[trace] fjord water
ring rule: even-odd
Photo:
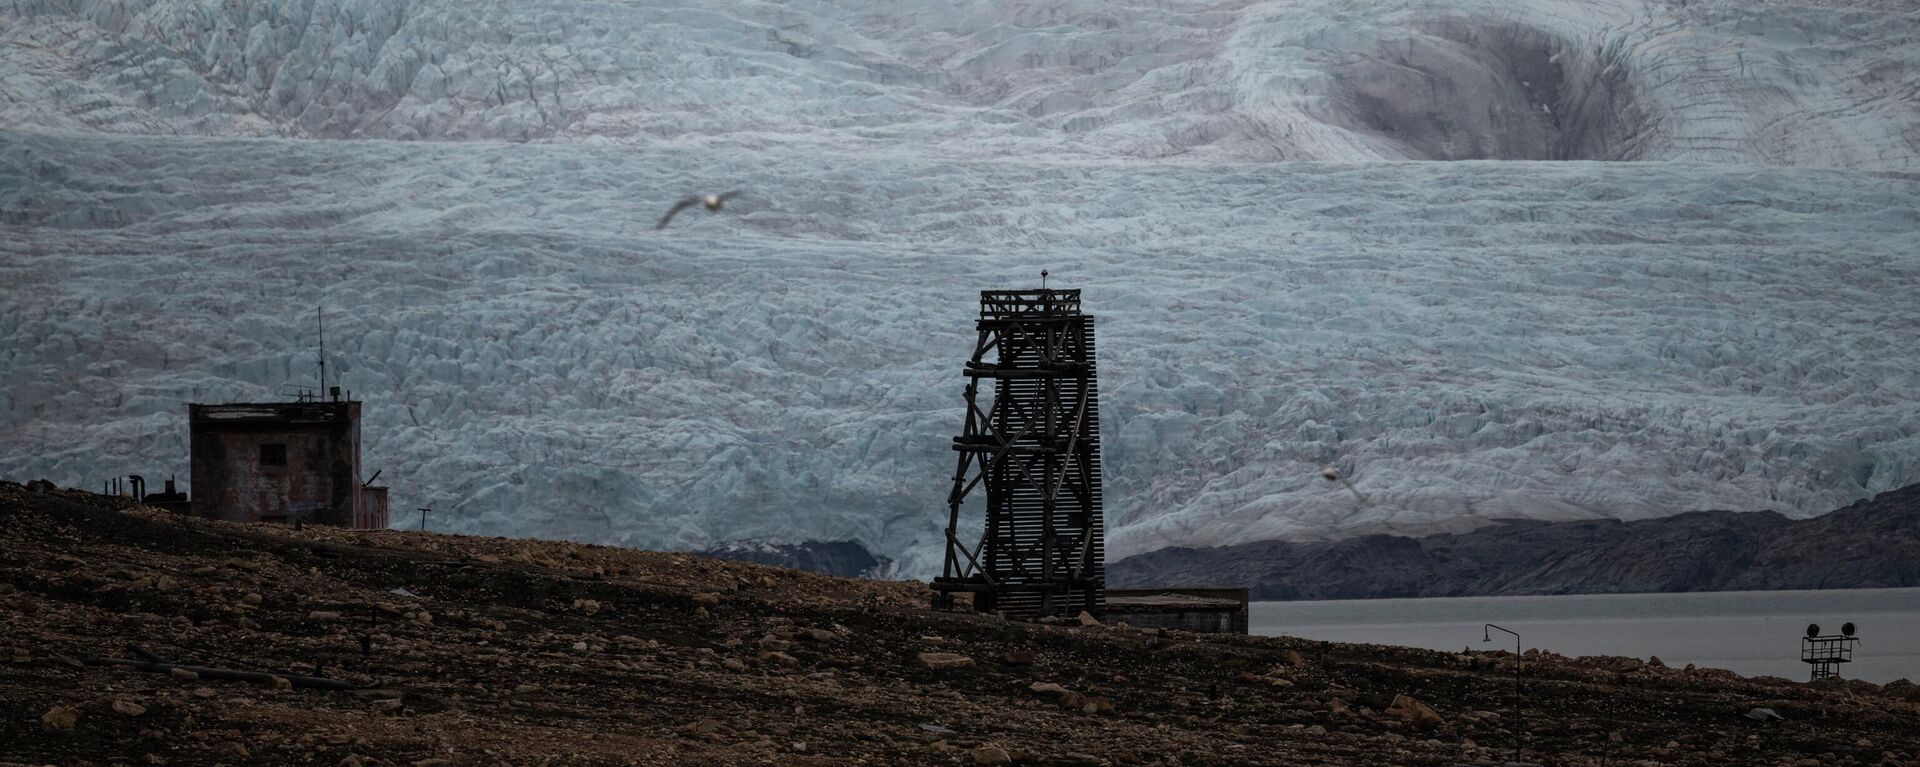
[[[1483,624],[1494,623],[1520,633],[1523,648],[1537,648],[1565,655],[1659,656],[1668,666],[1696,665],[1728,669],[1745,676],[1768,675],[1805,680],[1808,667],[1799,661],[1800,639],[1809,623],[1819,623],[1824,633],[1838,633],[1841,624],[1855,622],[1861,639],[1852,662],[1842,668],[1841,676],[1882,683],[1902,678],[1920,679],[1920,588],[1895,589],[1680,593],[1262,602],[1251,604],[1250,631],[1260,635],[1283,635],[1322,640],[1411,646],[1442,650],[1513,648],[1514,637],[1495,631],[1492,642],[1483,641]]]

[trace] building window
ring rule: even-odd
[[[286,444],[260,444],[259,463],[264,466],[285,466],[287,462]]]

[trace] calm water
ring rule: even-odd
[[[1842,676],[1880,682],[1903,678],[1920,681],[1920,588],[1900,589],[1404,599],[1253,603],[1250,616],[1252,633],[1349,642],[1403,645],[1443,650],[1513,648],[1514,637],[1495,631],[1493,643],[1482,642],[1484,623],[1495,623],[1522,634],[1522,647],[1536,647],[1566,655],[1658,656],[1670,666],[1697,665],[1728,669],[1747,676],[1770,675],[1804,681],[1809,671],[1797,658],[1807,623],[1820,623],[1824,633],[1837,633],[1843,622],[1855,622],[1860,638],[1852,663],[1842,667]]]

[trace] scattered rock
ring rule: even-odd
[[[1078,624],[1084,627],[1096,626],[1101,625],[1101,622],[1087,611],[1081,611],[1077,617]]]
[[[988,744],[975,748],[971,753],[972,764],[988,767],[999,765],[1009,765],[1013,762],[1011,756],[1007,750],[997,745]]]
[[[77,725],[78,711],[74,706],[56,706],[45,712],[41,718],[41,726],[44,731],[50,733],[65,733],[72,732]]]
[[[341,612],[333,611],[313,611],[308,614],[308,619],[314,621],[332,621],[339,620],[342,616]]]
[[[196,697],[204,699],[210,699],[217,696],[218,693],[214,689],[206,687],[201,687],[193,690],[190,694]]]
[[[716,739],[723,738],[732,734],[733,730],[717,720],[711,719],[701,719],[681,727],[680,731],[686,734]]]
[[[1303,655],[1296,650],[1289,649],[1286,654],[1286,660],[1288,664],[1296,668],[1303,668],[1307,666],[1307,661]]]
[[[717,607],[721,602],[719,594],[710,592],[703,592],[694,595],[692,599],[693,603],[702,608],[710,608]]]
[[[976,664],[971,657],[953,653],[939,652],[922,652],[917,657],[919,664],[928,669],[939,670],[970,668]]]
[[[747,670],[747,664],[738,658],[729,658],[720,662],[720,665],[724,667],[729,671],[743,671]]]
[[[131,717],[138,717],[142,715],[147,711],[146,707],[134,702],[122,699],[117,699],[111,703],[112,710],[123,715]]]
[[[185,680],[198,680],[199,676],[197,673],[180,667],[174,667],[169,670],[169,675],[175,678]]]
[[[1431,708],[1417,699],[1403,694],[1396,696],[1384,713],[1398,717],[1419,729],[1432,729],[1443,725],[1446,721]]]
[[[1006,652],[1001,659],[1003,664],[1011,666],[1024,666],[1033,665],[1035,658],[1034,654],[1028,651],[1020,651],[1019,650]]]
[[[1294,682],[1283,675],[1276,669],[1264,675],[1257,675],[1250,672],[1242,672],[1236,676],[1239,682],[1250,684],[1258,684],[1281,688],[1286,688],[1294,686]]]

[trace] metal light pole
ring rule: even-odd
[[[1514,728],[1515,744],[1514,762],[1519,762],[1521,758],[1521,751],[1519,721],[1519,710],[1522,697],[1521,690],[1521,637],[1517,632],[1488,622],[1483,629],[1483,642],[1491,642],[1490,630],[1499,630],[1514,636],[1516,642],[1514,680],[1514,701],[1513,708],[1515,721]]]
[[[427,507],[423,507],[416,509],[422,513],[421,514],[420,531],[425,532],[427,529],[427,514],[431,509]]]

